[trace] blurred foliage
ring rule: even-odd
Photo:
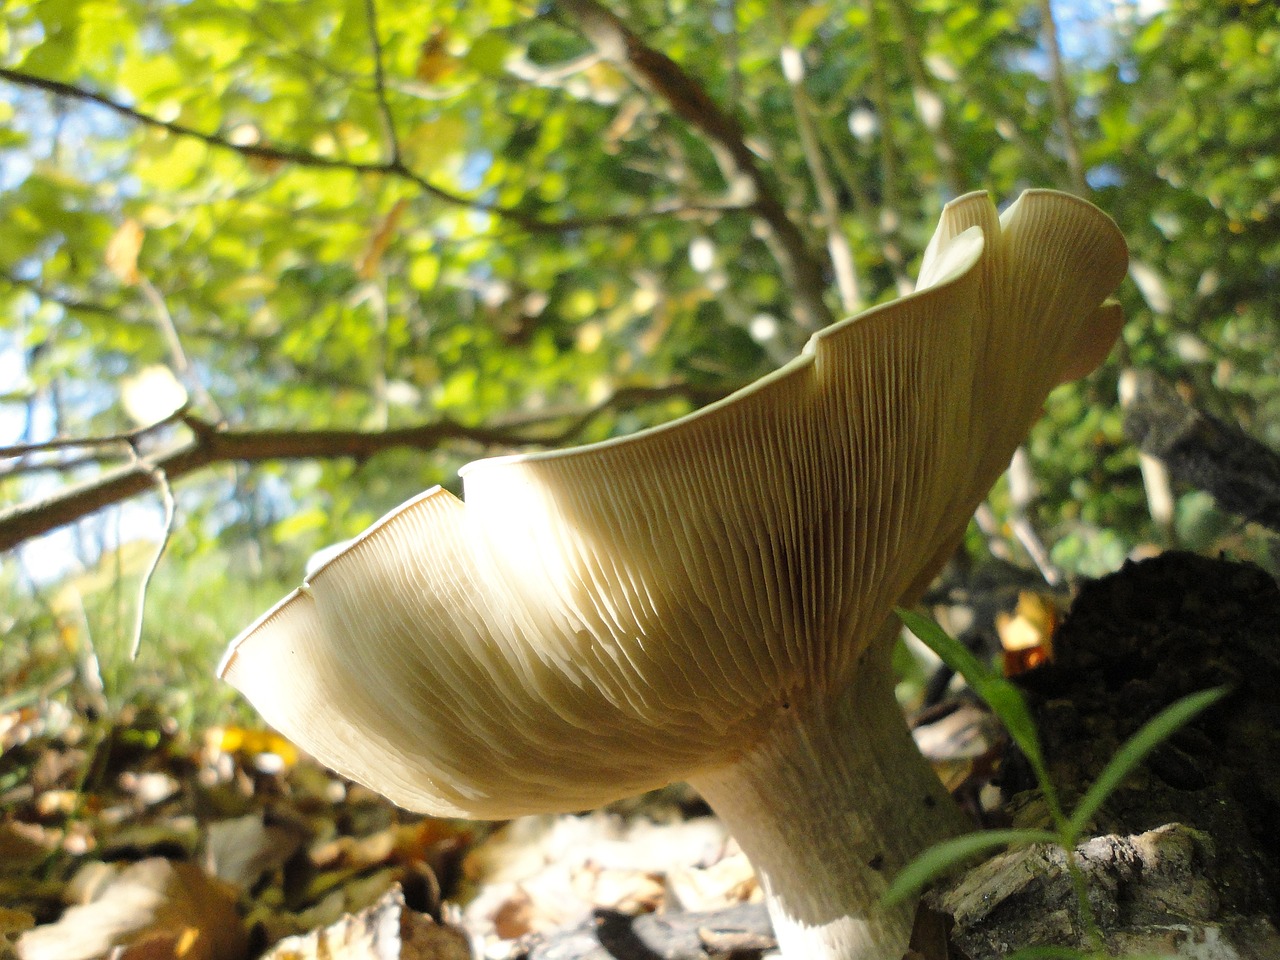
[[[777,264],[747,212],[711,209],[727,195],[715,155],[700,135],[592,50],[570,18],[526,0],[403,3],[390,0],[10,0],[0,13],[0,67],[102,96],[155,122],[6,77],[0,89],[0,443],[112,434],[134,427],[121,402],[125,384],[146,368],[167,364],[180,373],[200,415],[236,427],[397,427],[445,414],[467,425],[595,403],[626,384],[735,385],[769,371],[803,344]],[[633,0],[613,7],[645,41],[683,65],[742,125],[766,176],[816,251],[826,251],[813,156],[807,155],[801,120],[812,121],[865,305],[893,297],[911,276],[943,202],[970,188],[1009,198],[1025,186],[1071,187],[1069,124],[1095,201],[1121,223],[1138,266],[1122,293],[1129,319],[1121,352],[1088,381],[1058,390],[1028,445],[1039,490],[1032,519],[1056,561],[1070,572],[1101,573],[1155,534],[1114,395],[1122,365],[1154,368],[1178,380],[1197,402],[1280,446],[1280,124],[1280,14],[1273,3],[1184,0],[1058,5],[1073,112],[1056,117],[1040,4],[1029,0],[863,0],[792,5],[762,0]],[[47,645],[79,661],[96,649],[108,698],[155,687],[161,697],[211,671],[221,644],[296,580],[307,553],[347,535],[486,449],[462,443],[430,454],[395,451],[366,461],[215,467],[178,485],[178,523],[150,589],[141,661],[125,666],[138,583],[149,561],[128,553],[156,530],[154,508],[137,502],[4,558],[4,671],[38,688]],[[1194,495],[1178,506],[1178,531],[1191,546],[1252,550],[1251,532]],[[0,498],[12,504],[97,473],[100,463],[33,471],[29,460],[9,461],[0,476]],[[672,401],[594,419],[581,440],[623,433],[682,413],[688,404]],[[784,47],[799,51],[803,90],[795,97],[783,71]],[[194,717],[225,702],[216,692],[182,708]],[[191,366],[182,371],[162,316],[176,329]],[[80,598],[83,625],[58,606],[70,589]],[[1004,485],[991,498],[997,518],[1011,509]]]

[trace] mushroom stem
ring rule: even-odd
[[[964,830],[962,815],[916,747],[894,696],[889,643],[872,643],[852,685],[831,698],[796,697],[780,709],[778,719],[757,744],[730,765],[696,777],[691,782],[723,820],[753,864],[763,888],[783,957],[811,960],[900,960],[907,950],[914,917],[914,902],[885,909],[879,899],[896,873],[921,851]]]

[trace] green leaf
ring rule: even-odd
[[[789,40],[791,45],[797,49],[803,49],[812,41],[816,31],[830,16],[831,12],[830,5],[825,3],[819,3],[808,8],[798,15],[792,23]]]
[[[1073,812],[1068,822],[1071,838],[1079,836],[1090,819],[1134,767],[1178,729],[1227,694],[1227,687],[1218,687],[1189,695],[1175,702],[1145,724],[1120,748],[1090,787]]]
[[[892,906],[916,895],[934,880],[959,864],[978,854],[1013,844],[1058,843],[1057,835],[1048,831],[1028,829],[1000,829],[966,834],[933,846],[914,859],[899,872],[881,898],[883,905]]]
[[[1024,696],[1018,688],[1002,677],[980,682],[976,689],[978,693],[988,704],[1004,724],[1014,741],[1031,762],[1043,787],[1048,778],[1037,730]]]
[[[475,39],[464,56],[464,61],[474,70],[487,77],[497,77],[503,74],[506,57],[510,49],[510,44],[504,36],[495,32],[486,32]]]

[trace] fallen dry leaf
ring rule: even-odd
[[[282,867],[301,846],[307,836],[300,827],[290,824],[267,824],[263,810],[240,817],[211,823],[208,827],[206,845],[206,856],[211,872],[220,879],[238,888],[250,890],[264,874]]]
[[[26,911],[0,907],[0,960],[16,960],[15,938],[35,925],[35,918]]]
[[[1052,596],[1032,591],[1020,591],[1015,612],[997,614],[996,625],[1003,652],[1003,668],[1005,676],[1016,676],[1052,659],[1052,635],[1060,619],[1060,614]]]
[[[19,938],[17,949],[20,960],[96,960],[110,954],[114,960],[150,960],[161,957],[175,957],[184,960],[244,960],[248,944],[236,907],[235,896],[221,883],[208,877],[195,864],[152,858],[130,865],[102,887],[95,901],[69,908],[57,922],[36,927]]]
[[[44,862],[57,847],[61,837],[60,833],[38,825],[19,822],[0,822],[0,873],[11,874],[34,870]]]
[[[660,824],[641,817],[629,820],[607,811],[578,817],[531,817],[511,822],[472,849],[463,863],[463,871],[476,893],[462,910],[466,927],[485,941],[487,951],[501,956],[503,941],[529,934],[547,934],[584,923],[601,907],[629,914],[688,907],[715,908],[730,905],[755,895],[754,875],[719,821],[709,817]]]
[[[395,885],[373,905],[357,913],[348,915],[329,926],[305,935],[285,938],[264,955],[262,960],[471,960],[472,954],[467,937],[454,927],[435,923],[430,917],[407,908],[401,887]]]

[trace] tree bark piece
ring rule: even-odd
[[[1170,824],[1139,835],[1094,837],[1077,847],[1077,861],[1088,885],[1090,903],[1104,931],[1105,946],[1115,956],[1160,955],[1196,957],[1202,960],[1265,960],[1280,955],[1280,934],[1262,918],[1222,917],[1216,854],[1209,836],[1180,824]],[[1088,951],[1075,906],[1075,896],[1063,849],[1038,845],[999,855],[973,870],[936,898],[938,907],[953,918],[952,944],[971,960],[999,957],[1014,945],[1053,944]]]
[[[372,906],[343,918],[335,923],[302,936],[289,937],[277,942],[261,960],[472,960],[472,952],[466,935],[452,926],[437,923],[429,917],[407,907],[401,888],[397,884]]]
[[[1161,460],[1175,479],[1211,494],[1223,509],[1280,532],[1280,455],[1239,428],[1202,411],[1183,400],[1171,386],[1147,373],[1138,376],[1135,393],[1125,417],[1125,431],[1144,452]]]

